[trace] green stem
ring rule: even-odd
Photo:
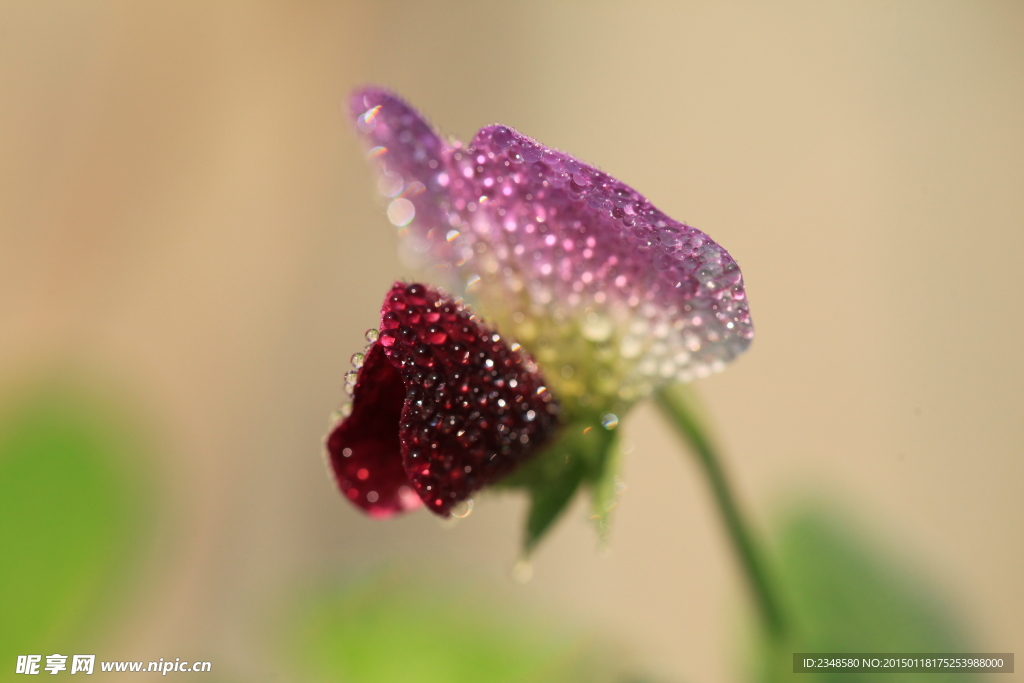
[[[692,401],[685,386],[677,384],[668,386],[658,391],[656,395],[657,403],[667,417],[694,450],[710,484],[714,498],[755,600],[766,631],[771,641],[780,643],[786,639],[786,624],[777,594],[767,572],[749,525],[745,520],[727,481],[721,460],[690,405]]]

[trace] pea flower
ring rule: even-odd
[[[370,513],[383,514],[415,507],[421,500],[442,515],[482,486],[495,484],[528,490],[532,503],[527,524],[527,547],[531,548],[584,484],[593,492],[595,518],[603,530],[614,502],[617,455],[615,426],[630,407],[665,383],[691,380],[720,370],[749,346],[753,333],[741,272],[734,259],[705,233],[669,218],[633,189],[596,168],[501,125],[484,126],[468,145],[441,137],[415,110],[389,91],[371,87],[356,91],[349,100],[355,127],[379,173],[376,187],[388,199],[387,216],[398,229],[404,253],[433,274],[457,299],[422,285],[396,285],[383,308],[381,338],[373,341],[350,384],[355,396],[351,415],[338,423],[326,443],[341,490]],[[412,286],[428,304],[420,314],[405,318],[408,341],[445,356],[444,346],[425,343],[434,323],[424,311],[450,309],[499,348],[493,362],[507,362],[498,395],[510,384],[540,388],[551,398],[537,405],[517,391],[516,421],[529,411],[545,418],[525,432],[520,422],[503,427],[524,441],[513,449],[505,435],[485,435],[501,423],[494,403],[462,409],[465,417],[480,415],[480,435],[504,464],[465,480],[456,468],[468,457],[457,439],[462,427],[419,421],[413,439],[413,417],[426,399],[421,369],[415,377],[403,371],[415,366],[415,349],[387,347],[389,316],[400,315],[391,299],[409,299]],[[344,451],[377,433],[391,440],[364,457],[386,472],[389,505],[381,507],[383,492],[355,484],[363,467],[347,466]],[[436,462],[448,463],[442,477],[431,468],[429,492],[417,469],[422,448],[433,447]],[[449,392],[469,374],[435,379]],[[465,298],[490,327],[466,312],[460,298]]]

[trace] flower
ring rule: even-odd
[[[437,273],[451,291],[468,299],[479,314],[530,354],[561,406],[561,437],[547,451],[505,478],[505,484],[528,489],[533,503],[528,524],[528,544],[542,534],[583,483],[589,485],[595,496],[595,516],[603,523],[614,500],[615,432],[620,417],[636,402],[666,382],[691,380],[719,370],[748,347],[754,333],[740,271],[734,259],[703,232],[667,217],[633,189],[595,168],[499,124],[482,128],[469,145],[443,138],[414,110],[391,92],[371,87],[356,91],[350,99],[351,115],[379,173],[377,187],[388,200],[387,216],[398,228],[406,255]]]

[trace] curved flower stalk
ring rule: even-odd
[[[620,418],[636,402],[669,382],[686,381],[717,371],[747,348],[754,335],[740,271],[732,256],[701,231],[669,218],[633,189],[595,168],[499,124],[482,128],[468,145],[441,137],[416,111],[388,91],[370,87],[353,93],[350,113],[379,173],[378,189],[388,199],[387,216],[398,229],[407,252],[440,273],[446,285],[459,296],[465,296],[494,329],[529,352],[561,407],[559,436],[540,454],[539,439],[503,484],[528,489],[533,503],[527,525],[527,548],[533,547],[583,483],[591,487],[595,516],[602,530],[614,501],[616,464],[615,431]],[[356,383],[356,404],[350,420],[358,422],[361,384],[370,382],[361,374]],[[334,434],[351,429],[343,421]]]

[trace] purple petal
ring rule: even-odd
[[[410,219],[411,237],[430,260],[450,269],[466,292],[477,299],[482,312],[518,338],[544,366],[571,377],[578,368],[588,375],[574,390],[606,395],[614,390],[627,402],[643,395],[664,380],[693,378],[719,369],[749,346],[753,331],[740,271],[734,259],[705,233],[667,217],[631,187],[566,154],[544,146],[504,125],[482,128],[468,148],[444,141],[413,109],[388,92],[371,88],[354,94],[351,105],[358,129],[371,146],[382,171],[381,190],[403,187],[388,209],[396,225]],[[609,375],[618,389],[601,390],[600,378]]]

